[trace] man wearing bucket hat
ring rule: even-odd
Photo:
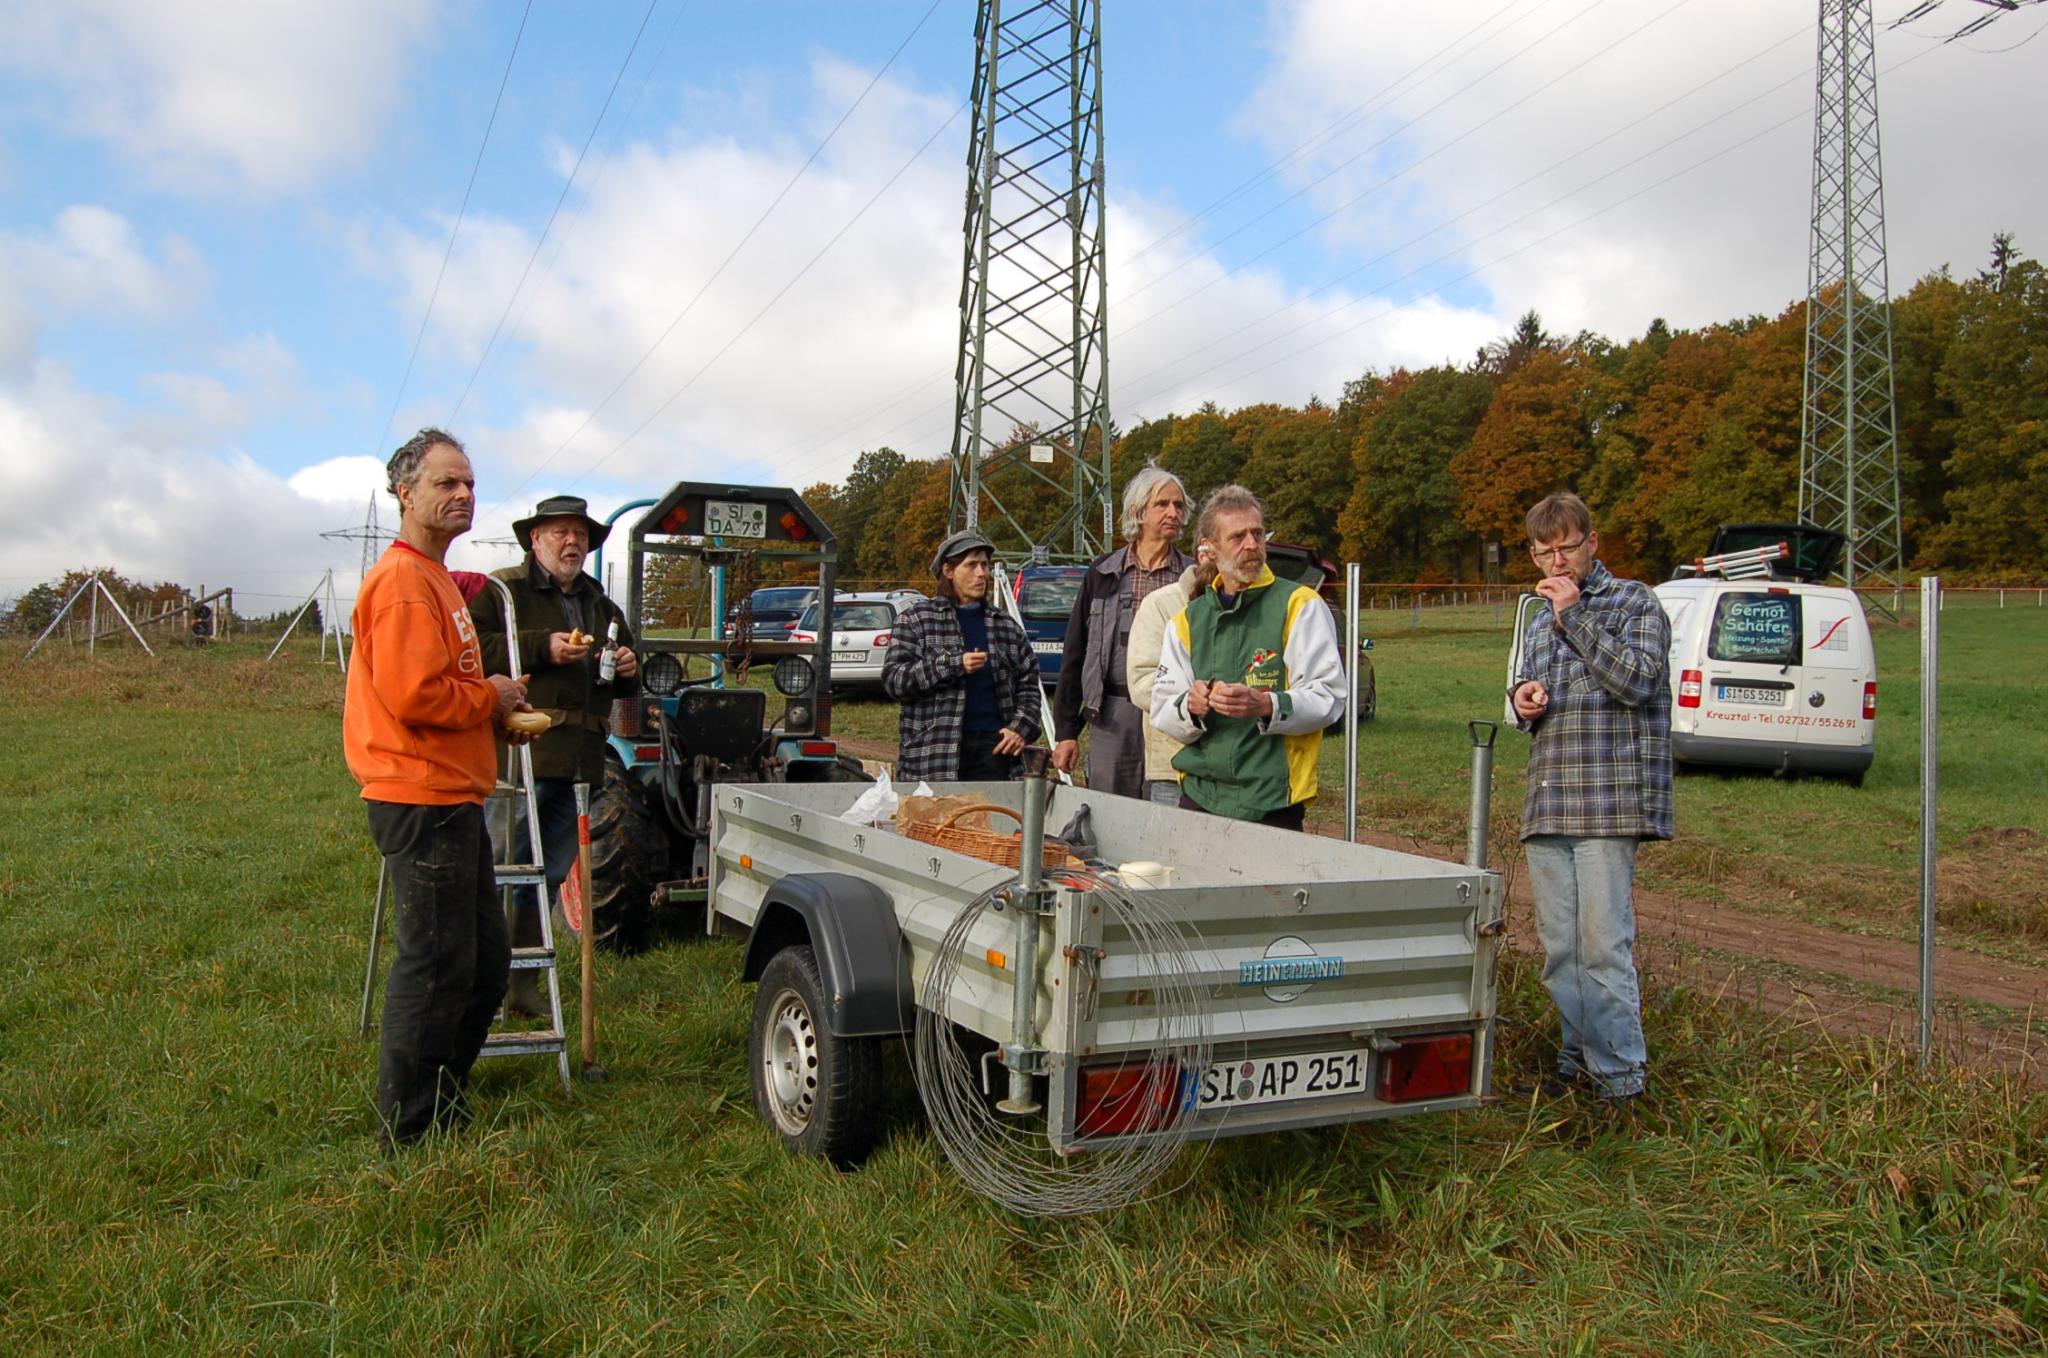
[[[1020,623],[988,605],[994,545],[976,529],[954,532],[941,543],[931,563],[939,594],[905,609],[895,622],[883,672],[884,687],[901,704],[898,775],[899,780],[988,781],[1015,777],[1018,753],[1039,735],[1040,680],[1035,653]]]
[[[530,674],[528,701],[553,719],[553,726],[531,745],[543,864],[550,896],[566,878],[576,858],[575,783],[602,783],[611,702],[637,694],[637,663],[629,621],[582,567],[589,551],[603,544],[610,529],[590,516],[583,498],[560,494],[541,501],[532,515],[514,523],[513,530],[526,555],[520,563],[492,573],[507,584],[513,597],[522,667]],[[509,671],[503,596],[488,587],[471,604],[487,673]],[[536,973],[525,969],[514,974],[506,1003],[514,1012],[539,1013],[542,1005]],[[540,945],[538,908],[520,900],[510,908],[514,947]],[[599,664],[604,639],[613,623],[619,628],[613,680],[602,679]],[[515,816],[509,857],[524,862],[527,850],[525,821]]]

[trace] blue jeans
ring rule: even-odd
[[[1640,994],[1633,953],[1636,930],[1632,894],[1637,841],[1631,838],[1535,836],[1525,841],[1539,936],[1546,955],[1543,980],[1561,1016],[1559,1075],[1566,1079],[1589,1078],[1603,1096],[1622,1097],[1643,1092],[1647,1055],[1640,1014]]]

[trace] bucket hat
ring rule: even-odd
[[[603,544],[610,532],[609,526],[594,519],[589,515],[585,498],[566,495],[557,495],[541,500],[532,515],[513,523],[513,531],[523,551],[532,551],[532,530],[538,523],[551,518],[578,518],[584,522],[589,536],[589,548],[594,550]]]

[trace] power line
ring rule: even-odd
[[[504,70],[455,222],[450,234],[398,391],[377,445],[380,456],[387,442],[410,379],[424,335],[430,320],[446,270],[472,194],[531,10],[533,0],[527,0]]]
[[[1321,285],[1305,296],[1312,297],[1329,289],[1416,244],[1463,219],[1492,202],[1496,201],[1584,155],[1634,127],[1674,106],[1709,86],[1716,83],[1796,38],[1804,36],[1808,30],[1803,26],[1782,38],[1736,63],[1717,75],[1668,100],[1648,112],[1618,124],[1616,128],[1593,142],[1532,175],[1429,229],[1373,259]],[[1400,278],[1390,281],[1399,282],[1413,278],[1446,261],[1455,258],[1465,250],[1512,227],[1645,161],[1661,152],[1714,126],[1746,108],[1767,98],[1791,84],[1805,82],[1811,73],[1804,70],[1748,98],[1681,133],[1584,182],[1529,211],[1465,242],[1458,248],[1432,259],[1405,274]],[[1286,304],[1252,321],[1242,325],[1193,350],[1184,352],[1180,357],[1168,361],[1133,379],[1127,379],[1124,385],[1126,389],[1178,366],[1195,355],[1205,352],[1253,330],[1279,315],[1300,305],[1302,298]],[[1216,371],[1232,362],[1279,342],[1287,336],[1281,335],[1237,353],[1186,378],[1178,379],[1182,381],[1192,381]],[[939,412],[939,407],[932,407],[911,418],[891,430],[880,439],[881,444],[891,444],[895,436],[919,420]],[[1356,298],[1339,306],[1331,308],[1314,318],[1314,322],[1326,320],[1368,299]],[[1389,306],[1387,310],[1377,313],[1363,324],[1382,319],[1396,309]],[[1489,268],[1513,255],[1505,255],[1480,268]],[[1455,282],[1471,276],[1480,269],[1475,269],[1450,281]],[[1629,200],[1623,199],[1600,211],[1607,211]],[[1708,161],[1702,161],[1689,168],[1697,168]],[[1723,151],[1708,159],[1714,159],[1728,152]],[[1164,390],[1165,383],[1154,390]],[[906,396],[891,404],[899,404]],[[800,463],[779,465],[804,465]],[[1113,338],[1120,338],[1125,331]],[[1307,352],[1306,348],[1295,352]],[[1135,399],[1126,396],[1124,400]],[[1772,127],[1782,126],[1782,122]],[[1352,333],[1347,329],[1344,334]],[[1262,372],[1265,368],[1255,370]],[[1340,336],[1327,337],[1333,339]]]
[[[1240,272],[1258,259],[1269,253],[1273,250],[1304,233],[1329,220],[1344,210],[1354,205],[1365,197],[1383,187],[1394,179],[1419,165],[1431,157],[1437,154],[1476,132],[1503,116],[1519,105],[1536,96],[1594,60],[1613,50],[1617,46],[1640,33],[1646,28],[1659,21],[1673,12],[1684,4],[1689,2],[1689,0],[1678,0],[1678,3],[1670,6],[1644,23],[1625,35],[1564,70],[1544,83],[1494,114],[1482,122],[1477,124],[1445,143],[1436,148],[1420,159],[1412,163],[1400,172],[1370,189],[1334,209],[1306,227],[1290,236],[1282,239],[1258,254],[1249,259],[1243,261],[1196,290],[1187,294],[1169,305],[1165,310],[1170,310],[1203,291],[1219,282]],[[1531,51],[1538,45],[1560,31],[1565,27],[1590,13],[1593,8],[1597,8],[1597,3],[1580,11],[1544,34],[1533,42],[1527,45],[1508,58],[1490,68],[1472,81],[1468,81],[1465,85],[1461,87],[1451,95],[1433,105],[1402,125],[1404,127],[1411,126],[1429,113],[1440,107],[1450,99],[1470,88],[1474,84],[1497,71],[1503,66],[1514,59]],[[1601,144],[1624,131],[1628,129],[1625,125],[1609,133],[1595,142],[1577,152],[1553,164],[1550,168],[1553,170],[1575,158],[1579,155],[1582,155]],[[1164,314],[1164,310],[1142,319],[1134,324],[1124,327],[1118,331],[1111,337],[1113,342],[1126,336],[1145,325],[1159,316]],[[917,391],[935,384],[939,380],[935,378],[929,381],[919,384],[887,404],[881,409],[887,409],[899,404]],[[1661,112],[1666,108],[1688,96],[1699,89],[1713,83],[1722,77],[1718,76],[1713,79],[1702,83],[1687,93],[1667,102],[1651,112],[1651,114],[1644,116],[1654,116],[1655,113]],[[1789,40],[1789,39],[1782,39],[1778,42],[1742,62],[1737,63],[1735,67],[1729,68],[1729,71],[1723,72],[1723,76],[1728,74],[1760,56]],[[902,425],[896,426],[899,430],[906,427],[917,420],[938,412],[942,408],[935,406],[927,409]],[[1469,215],[1471,211],[1477,210],[1477,206],[1483,206],[1483,203],[1477,205],[1473,208],[1468,210],[1458,218],[1453,218],[1416,239],[1426,239],[1429,234],[1434,234],[1434,230],[1440,230],[1456,221],[1461,219],[1462,216]],[[1276,204],[1274,209],[1269,209],[1266,213],[1262,213],[1259,218],[1255,218],[1254,221],[1261,219],[1265,216],[1269,215],[1280,206],[1284,206],[1285,201],[1291,201],[1292,197],[1299,197],[1299,191],[1280,204]],[[1278,311],[1270,313],[1266,317],[1262,317],[1257,321],[1252,322],[1242,329],[1248,329],[1262,323],[1273,315],[1278,314]],[[1215,343],[1225,342],[1231,335],[1225,335],[1219,339],[1212,342],[1208,345],[1202,347],[1204,348],[1214,347]],[[1132,296],[1136,296],[1135,292],[1116,299],[1118,301],[1127,301]],[[1278,309],[1283,311],[1295,305],[1298,305],[1299,299],[1297,301],[1289,303],[1285,307]],[[1162,368],[1154,368],[1151,373],[1144,374],[1143,376],[1149,376],[1161,370],[1166,365],[1162,365]],[[1507,193],[1513,191],[1513,188],[1503,191],[1501,195],[1496,195],[1496,197],[1503,196]],[[1374,143],[1375,146],[1383,143],[1387,139],[1382,137],[1381,142]],[[1169,274],[1184,266],[1176,266],[1176,270],[1168,270]],[[1363,268],[1350,271],[1354,274],[1361,271]],[[1334,286],[1334,283],[1325,285],[1325,287]],[[1282,163],[1275,161],[1275,167]],[[1161,279],[1169,275],[1161,274]],[[1598,0],[1598,3],[1604,3],[1604,0]],[[1518,184],[1514,188],[1518,188],[1522,186]],[[1200,352],[1203,350],[1199,349],[1193,352]],[[1358,157],[1355,156],[1350,159],[1354,160]],[[1802,28],[1799,33],[1806,31]],[[1528,179],[1521,182],[1528,183]],[[775,465],[788,465],[786,464],[772,464]],[[1347,160],[1345,164],[1352,163]],[[1380,262],[1376,259],[1373,263]],[[1352,276],[1348,273],[1345,277]],[[1340,164],[1339,169],[1344,168]],[[1321,178],[1326,178],[1329,176],[1326,175]],[[1380,256],[1383,260],[1386,256]],[[1402,130],[1397,127],[1396,131]],[[1314,182],[1321,182],[1321,179]],[[1638,118],[1637,122],[1642,121]],[[1411,240],[1410,244],[1415,243]],[[1152,248],[1148,245],[1147,249]],[[1312,292],[1310,296],[1315,295]],[[1233,235],[1238,233],[1232,232]],[[1318,291],[1324,290],[1319,288]],[[1369,147],[1367,150],[1373,149]],[[1331,173],[1335,173],[1334,169]],[[1312,183],[1309,187],[1313,187]],[[1137,291],[1142,291],[1142,288]]]
[[[1440,56],[1463,42],[1524,0],[1512,0],[1428,56],[1393,81],[1281,157],[1270,162],[1258,172],[1125,258],[1125,262],[1139,259],[1208,218],[1221,207],[1339,133],[1386,96],[1423,72]],[[814,432],[792,439],[769,454],[771,460],[800,446],[814,449],[821,442],[838,436],[898,406],[928,388],[943,384],[948,378],[943,373],[912,383],[894,396],[849,417],[843,417]],[[1130,294],[1114,300],[1127,301]]]
[[[640,42],[659,0],[650,0],[647,9],[570,173],[566,179],[529,257],[448,420],[452,426],[486,364],[534,265],[546,243],[563,204],[571,190]]]
[[[862,91],[703,284],[635,363],[564,441],[510,492],[515,496],[557,459],[620,393],[707,293],[826,149],[944,0],[934,0]]]
[[[963,102],[838,230],[765,304],[680,386],[635,428],[572,482],[572,487],[596,472],[649,426],[729,352],[866,214],[956,121],[968,106]]]
[[[1590,4],[1472,78],[1434,103],[1391,128],[1382,136],[1212,243],[1212,249],[1228,242],[1345,169],[1514,62],[1521,59],[1610,0],[1595,0]],[[1184,261],[1118,298],[1117,302],[1126,303],[1187,266]],[[1677,0],[1682,5],[1690,0]]]

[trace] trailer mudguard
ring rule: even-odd
[[[829,999],[825,1020],[831,1032],[842,1037],[904,1034],[914,1027],[915,1006],[908,955],[890,898],[877,885],[842,872],[786,875],[767,890],[748,942],[741,978],[757,982],[772,956],[786,947],[811,944]]]

